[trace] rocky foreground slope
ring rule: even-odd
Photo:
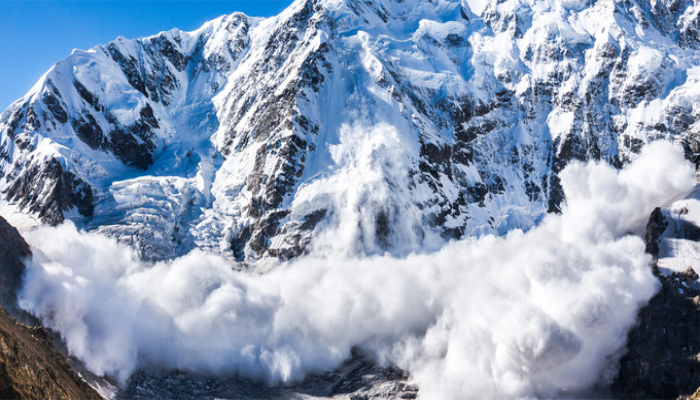
[[[0,216],[0,305],[11,313],[14,317],[26,322],[29,317],[25,312],[21,311],[17,305],[17,293],[22,285],[22,278],[25,270],[25,266],[22,261],[32,255],[29,246],[16,229],[12,226],[4,219]]]
[[[24,270],[23,259],[32,255],[28,245],[15,229],[0,217],[0,398],[5,399],[100,399],[100,395],[95,391],[72,370],[65,356],[57,351],[51,338],[46,330],[40,326],[30,327],[19,323],[4,310],[11,309],[15,315],[24,320],[32,319],[17,307],[17,293],[21,286],[21,280]]]
[[[638,324],[629,334],[629,352],[622,358],[620,373],[613,389],[622,398],[676,398],[690,395],[697,391],[694,398],[700,397],[700,342],[697,333],[700,328],[700,283],[698,279],[700,248],[700,191],[696,190],[692,195],[653,212],[648,223],[646,233],[647,250],[654,258],[654,272],[662,284],[660,291],[641,312]]]
[[[47,332],[41,327],[30,328],[20,324],[9,315],[4,309],[0,308],[0,398],[7,399],[101,399],[102,397],[75,373],[65,357],[57,351],[52,340]]]

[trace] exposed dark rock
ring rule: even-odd
[[[153,153],[157,147],[153,140],[155,136],[153,129],[158,128],[159,124],[153,113],[152,108],[148,104],[139,111],[140,120],[127,127],[118,127],[109,133],[109,137],[106,136],[100,125],[92,114],[88,113],[76,117],[70,120],[77,137],[94,150],[109,151],[125,165],[143,170],[153,165]],[[105,112],[105,118],[113,124],[118,125],[117,121],[109,112]]]
[[[331,68],[330,64],[325,61],[324,54],[329,51],[329,47],[327,43],[323,43],[318,50],[313,53],[308,57],[306,59],[302,65],[300,72],[300,81],[312,88],[315,92],[319,92],[322,85],[325,79],[323,74],[320,72],[319,68],[324,68],[329,71]]]
[[[122,54],[114,43],[110,43],[107,47],[108,52],[124,73],[130,85],[146,96],[148,95],[144,81],[140,73],[137,60],[131,56],[127,57],[123,54]]]
[[[170,69],[164,66],[161,70],[148,75],[145,82],[151,98],[153,101],[160,102],[166,106],[170,104],[174,91],[179,87],[178,81]]]
[[[277,248],[267,248],[268,255],[278,258],[285,261],[298,257],[308,252],[307,247],[311,240],[311,236],[316,226],[327,217],[328,211],[324,209],[320,209],[306,215],[301,223],[293,223],[282,228],[276,232],[279,233],[295,232],[284,238],[284,242],[282,246]]]
[[[155,116],[154,115],[153,110],[149,104],[147,104],[141,109],[140,114],[142,122],[149,125],[154,128],[159,128],[159,124]]]
[[[78,117],[71,120],[71,123],[79,139],[81,140],[94,150],[103,148],[105,144],[104,132],[93,116],[92,114],[88,114],[83,117]]]
[[[307,142],[298,136],[294,135],[280,141],[275,147],[279,149],[277,152],[278,160],[275,167],[275,180],[269,180],[266,188],[264,201],[266,210],[270,210],[278,207],[284,199],[284,196],[292,192],[298,180],[303,174],[304,167],[303,163],[304,153],[307,148]]]
[[[653,265],[655,269],[658,261],[659,253],[659,242],[661,236],[667,228],[668,224],[660,208],[657,207],[652,213],[646,228],[645,238],[646,248],[646,252],[653,256]]]
[[[40,327],[29,328],[16,322],[4,309],[0,308],[0,398],[7,399],[74,399],[78,400],[95,399],[101,399],[100,395],[96,392],[72,370],[67,360],[56,349],[47,331]]]
[[[564,199],[564,195],[558,175],[572,160],[585,161],[589,153],[586,145],[581,138],[575,135],[571,135],[563,139],[557,138],[553,141],[552,150],[553,154],[549,157],[553,160],[551,163],[552,174],[549,187],[549,193],[548,212],[555,212],[557,213],[561,211],[561,204]]]
[[[155,41],[159,48],[159,53],[169,60],[175,68],[179,71],[184,71],[187,66],[188,61],[186,56],[177,50],[171,41],[166,38],[160,35]]]
[[[42,100],[56,120],[60,123],[66,123],[68,120],[68,116],[66,112],[61,105],[59,100],[53,92],[47,91],[42,95]]]
[[[82,380],[71,368],[67,360],[56,349],[48,332],[39,326],[31,328],[20,324],[7,313],[6,309],[23,322],[37,325],[37,321],[17,306],[17,294],[21,287],[25,268],[23,261],[32,255],[29,247],[17,230],[0,217],[0,398],[7,399],[19,398],[28,399],[97,399],[102,398]]]
[[[637,138],[626,135],[622,136],[623,142],[623,146],[633,152],[638,154],[641,150],[644,144],[644,142]]]
[[[296,13],[283,24],[277,27],[276,31],[272,34],[265,48],[265,53],[270,55],[271,60],[278,66],[285,61],[288,56],[292,53],[292,48],[299,42],[299,35],[303,34],[309,23],[311,17],[314,11],[314,2],[310,0],[306,0],[302,9]]]
[[[30,105],[27,111],[26,128],[30,131],[35,131],[40,129],[41,127],[41,122],[35,110],[33,105]]]
[[[152,140],[153,134],[149,125],[142,122],[138,122],[124,129],[117,129],[111,132],[109,146],[116,157],[126,165],[132,167],[143,170],[148,169],[153,163],[153,152],[157,146]]]
[[[73,83],[74,86],[79,95],[94,109],[97,111],[102,111],[103,107],[99,100],[99,98],[90,92],[79,80],[75,79]]]
[[[22,286],[22,279],[25,271],[25,267],[23,261],[31,256],[31,252],[29,246],[16,229],[10,225],[7,221],[0,217],[0,305],[17,318],[20,314],[24,315],[24,313],[19,311],[17,304],[17,294]]]
[[[623,399],[676,399],[680,396],[690,396],[700,387],[700,336],[696,334],[700,329],[700,291],[696,285],[697,274],[690,267],[686,272],[673,274],[669,276],[659,276],[661,283],[661,290],[640,313],[637,326],[630,332],[628,342],[628,353],[622,358],[619,376],[613,385],[613,391]]]
[[[328,213],[327,209],[320,209],[322,210],[317,210],[309,214],[305,217],[304,221],[301,226],[301,229],[306,230],[313,230],[317,225],[319,223],[325,218]]]
[[[479,182],[467,188],[467,190],[469,197],[469,203],[478,203],[482,205],[488,193],[488,187],[482,183]]]
[[[8,122],[8,128],[7,133],[9,137],[14,139],[17,135],[20,126],[26,115],[22,107],[13,112],[10,116]]]
[[[439,179],[439,173],[450,174],[452,149],[447,145],[440,147],[432,143],[422,143],[420,151],[421,161],[419,167],[422,172],[429,174],[435,179]]]
[[[700,132],[694,132],[686,138],[685,138],[680,142],[683,147],[685,152],[686,158],[695,164],[696,168],[700,168]]]
[[[694,18],[685,26],[681,29],[679,43],[682,47],[686,47],[694,49],[700,48],[700,13],[696,13]]]
[[[245,252],[244,254],[245,247],[249,240],[252,234],[252,226],[246,226],[232,239],[231,244],[231,249],[233,254],[237,261],[243,261],[245,257]]]
[[[24,209],[30,212],[37,213],[43,222],[52,225],[56,225],[64,221],[64,212],[76,207],[79,213],[85,216],[91,216],[94,208],[92,188],[69,171],[65,171],[60,162],[54,159],[50,159],[38,165],[33,165],[27,168],[4,192],[8,200],[16,202]]]
[[[285,210],[281,210],[266,214],[253,225],[251,238],[247,245],[258,255],[261,256],[265,254],[269,247],[269,239],[277,234],[282,219],[289,215],[289,211]]]
[[[611,388],[621,399],[675,399],[692,395],[700,386],[700,334],[700,288],[697,281],[699,275],[690,266],[682,273],[673,273],[667,276],[662,275],[656,265],[659,254],[659,240],[670,224],[658,207],[650,217],[645,236],[647,250],[654,258],[653,269],[661,284],[661,290],[639,313],[637,324],[628,335],[628,353],[622,358],[619,375]],[[675,228],[683,236],[688,232],[685,228]]]
[[[448,34],[445,38],[445,43],[450,46],[457,47],[459,47],[468,42],[461,36],[453,33],[450,34]]]
[[[263,172],[265,167],[268,149],[267,145],[262,145],[257,151],[253,170],[249,178],[250,179],[248,187],[250,191],[253,195],[257,195],[260,191],[261,187],[265,184],[267,177]],[[263,210],[258,207],[251,204],[251,210],[250,212],[251,216],[258,216],[262,215]],[[256,199],[252,199],[258,202]]]

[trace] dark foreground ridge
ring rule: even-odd
[[[21,236],[17,230],[0,216],[0,305],[8,311],[16,318],[21,314],[17,307],[17,292],[21,286],[21,282],[25,267],[22,260],[31,256],[31,252],[29,246]],[[27,322],[23,318],[19,318],[23,322]]]
[[[700,290],[692,287],[698,276],[691,267],[686,272],[659,277],[662,283],[661,290],[641,312],[638,325],[630,332],[628,345],[629,353],[623,357],[619,376],[613,387],[614,392],[621,398],[638,399],[671,399],[684,398],[694,393],[700,386],[700,334]]]
[[[21,324],[8,314],[5,308],[12,310],[23,319],[32,320],[29,316],[19,311],[16,305],[17,296],[25,266],[21,260],[32,255],[28,246],[17,230],[0,217],[0,399],[101,399],[100,395],[96,392],[72,370],[66,358],[58,352],[48,332],[42,327],[29,327]]]
[[[101,399],[100,395],[96,392],[73,371],[65,358],[56,349],[47,331],[41,327],[30,328],[20,324],[9,315],[4,309],[0,308],[0,399]]]

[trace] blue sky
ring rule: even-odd
[[[201,1],[182,0],[176,1],[157,0],[147,1],[123,0],[99,1],[47,0],[43,1],[31,0],[20,1],[10,0],[0,0],[0,112],[27,92],[34,84],[54,63],[70,54],[73,49],[88,49],[98,44],[106,43],[120,36],[131,38],[147,36],[176,27],[185,30],[194,30],[205,22],[221,15],[241,11],[251,16],[274,16],[290,4],[293,0]]]

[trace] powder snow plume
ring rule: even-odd
[[[96,373],[113,375],[124,381],[138,367],[156,366],[217,373],[233,373],[275,384],[299,379],[309,372],[334,368],[350,355],[352,346],[361,346],[383,362],[390,362],[408,370],[426,399],[551,397],[563,391],[581,390],[610,381],[640,306],[650,299],[657,289],[642,239],[629,233],[642,226],[653,209],[692,190],[694,168],[684,160],[681,148],[660,141],[647,146],[635,161],[620,170],[602,163],[573,163],[560,176],[568,200],[561,215],[549,215],[528,232],[512,231],[504,237],[489,236],[453,242],[430,254],[412,254],[402,258],[347,256],[351,251],[307,257],[278,267],[265,274],[235,271],[228,260],[196,251],[170,262],[142,263],[134,251],[100,235],[78,231],[73,225],[37,229],[25,235],[35,249],[21,296],[21,305],[62,335],[70,351]]]

